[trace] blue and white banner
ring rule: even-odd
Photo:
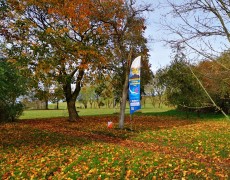
[[[140,94],[140,79],[141,61],[141,56],[136,57],[132,63],[129,76],[129,94],[130,110],[130,114],[132,114],[136,111],[140,109],[141,109]]]

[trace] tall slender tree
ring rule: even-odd
[[[113,66],[119,78],[122,83],[121,104],[120,109],[119,128],[123,129],[124,127],[125,111],[127,98],[128,86],[128,80],[130,68],[133,59],[139,55],[143,56],[142,57],[142,61],[148,62],[147,55],[148,50],[146,46],[147,41],[144,37],[145,25],[145,20],[143,16],[143,12],[152,10],[150,5],[145,5],[140,7],[136,6],[135,1],[131,0],[126,0],[122,6],[118,5],[123,1],[114,1],[116,8],[113,9],[109,7],[109,3],[102,4],[99,0],[98,3],[98,17],[101,22],[110,30],[111,47],[113,50]]]

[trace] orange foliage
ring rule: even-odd
[[[230,76],[229,71],[226,71],[221,65],[214,61],[202,61],[197,67],[197,71],[200,75],[202,80],[203,85],[211,92],[214,93],[218,92],[220,93],[223,86],[222,84],[228,85],[227,84],[227,83],[230,84],[229,77]],[[227,73],[224,73],[225,72]]]

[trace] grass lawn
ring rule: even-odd
[[[117,129],[118,121],[118,116],[85,116],[77,123],[69,123],[66,118],[53,118],[25,120],[10,124],[0,124],[0,179],[192,179],[230,179],[230,122],[225,120],[217,119],[213,120],[203,119],[195,119],[191,120],[169,116],[149,115],[135,115],[132,123],[133,131],[130,130],[131,124],[128,116],[125,123],[126,129],[122,130]],[[110,120],[114,122],[114,128],[108,130],[107,123]]]
[[[64,117],[68,117],[68,112],[66,107],[66,103],[60,103],[59,107],[61,108],[59,110],[55,109],[57,105],[53,104],[49,104],[49,110],[25,110],[20,118],[21,119],[30,119],[49,118]],[[171,107],[163,106],[159,108],[160,107],[154,107],[150,104],[146,104],[146,105],[142,107],[140,111],[142,113],[134,113],[137,114],[143,114],[151,116],[174,116],[182,118],[184,118],[187,116],[185,112],[181,112],[176,110]],[[77,108],[78,111],[80,116],[94,116],[111,115],[118,114],[119,112],[119,107],[113,108],[107,108],[103,107],[101,108],[89,108],[85,109],[83,108],[81,109]],[[206,119],[215,119],[215,120],[224,118],[224,116],[220,114],[202,114],[199,118]],[[198,118],[196,112],[194,113],[189,113],[189,118],[195,119]],[[129,107],[127,103],[126,114],[129,114]],[[80,106],[78,103],[76,106]]]
[[[43,118],[64,117],[68,117],[68,113],[66,105],[66,103],[60,103],[60,106],[59,104],[60,109],[58,110],[54,108],[56,108],[55,104],[50,104],[49,106],[49,110],[25,110],[20,118],[21,119],[30,119]],[[83,108],[81,109],[77,108],[78,111],[80,116],[87,116],[108,115],[112,115],[116,113],[119,113],[119,107],[113,108],[107,108],[104,107],[100,108],[89,108],[85,109]],[[158,113],[165,112],[172,109],[173,108],[171,108],[164,106],[161,108],[153,107],[149,104],[148,104],[144,107],[142,107],[141,112],[144,113]],[[129,107],[127,103],[126,113],[128,114],[129,112]],[[77,103],[76,107],[79,106]]]

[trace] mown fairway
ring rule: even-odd
[[[132,126],[134,131],[130,131],[131,125],[128,118],[126,121],[126,130],[120,130],[116,129],[119,119],[115,116],[109,116],[97,117],[90,116],[82,118],[79,123],[69,123],[65,118],[28,120],[20,120],[19,122],[11,124],[0,124],[0,179],[98,179],[205,179],[230,179],[230,122],[222,120],[192,120],[177,119],[172,117],[146,116],[135,116]],[[114,123],[114,129],[108,129],[106,123],[111,119]]]

